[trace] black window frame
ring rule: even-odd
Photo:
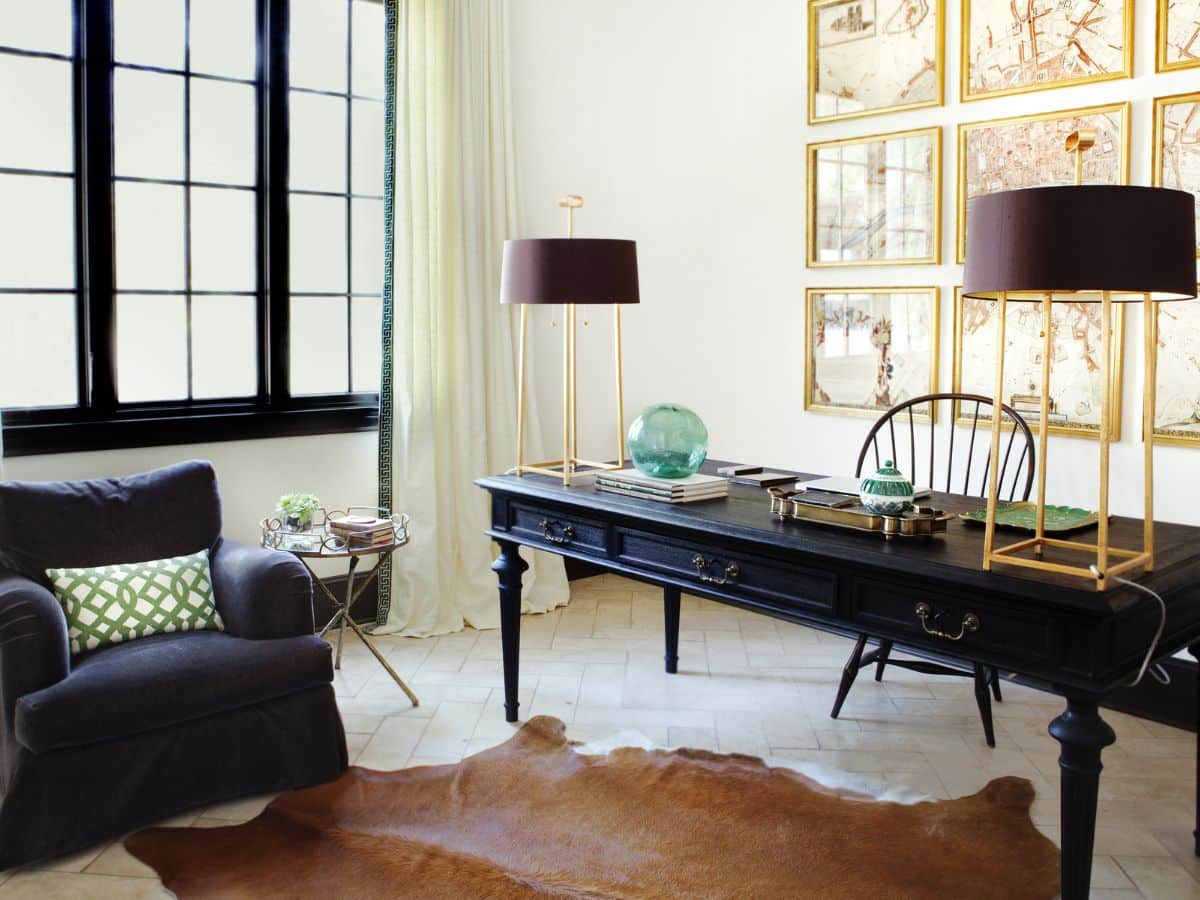
[[[72,0],[74,116],[77,375],[78,399],[74,407],[12,408],[3,411],[4,453],[8,456],[375,430],[378,424],[378,393],[367,391],[292,398],[289,388],[289,114],[288,29],[289,0],[255,0],[257,45],[256,212],[256,302],[258,358],[256,394],[250,399],[118,403],[117,392],[114,214],[113,0]],[[11,50],[17,54],[64,59],[63,55]],[[354,37],[348,27],[347,47]],[[347,257],[348,278],[353,262]]]

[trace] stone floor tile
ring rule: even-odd
[[[1187,871],[1173,860],[1165,860],[1160,858],[1117,855],[1116,862],[1144,897],[1160,900],[1197,900],[1200,896],[1200,886]]]

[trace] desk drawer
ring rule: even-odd
[[[719,545],[686,544],[639,532],[619,529],[617,533],[618,560],[641,570],[679,576],[694,582],[697,588],[760,601],[785,609],[809,610],[830,615],[835,611],[837,592],[837,577],[832,573],[725,552]]]
[[[914,644],[930,647],[951,654],[957,649],[964,652],[971,647],[989,648],[1029,658],[1048,659],[1054,655],[1054,625],[1047,619],[1024,614],[1014,609],[982,604],[967,597],[948,597],[906,584],[857,579],[853,583],[851,617],[871,633],[880,628],[886,635],[904,631],[912,635]]]
[[[603,523],[569,514],[512,504],[509,513],[509,530],[522,537],[533,537],[536,542],[559,548],[588,552],[601,556],[607,555],[607,529]]]

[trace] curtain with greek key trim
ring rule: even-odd
[[[507,33],[503,0],[388,0],[388,95],[389,177],[385,186],[387,279],[384,290],[384,343],[380,433],[380,504],[412,516],[412,542],[396,554],[381,590],[378,630],[421,636],[500,624],[496,583],[490,567],[495,550],[483,533],[490,520],[487,494],[472,484],[476,477],[505,470],[515,463],[516,353],[513,311],[497,302],[503,240],[518,236],[514,154],[508,78]],[[545,554],[525,576],[525,612],[542,612],[567,603],[568,593],[561,560]],[[536,411],[531,409],[531,452],[538,452]]]

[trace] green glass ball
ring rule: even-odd
[[[699,416],[690,409],[676,404],[661,403],[646,407],[630,428],[627,436],[630,455],[636,468],[646,475],[664,478],[683,478],[694,474],[705,460],[708,450],[708,431]]]

